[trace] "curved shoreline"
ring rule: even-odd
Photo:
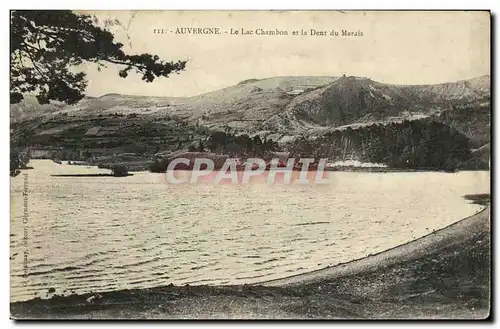
[[[490,207],[486,205],[483,209],[474,214],[421,237],[374,254],[324,268],[304,273],[298,274],[276,279],[268,280],[252,284],[252,285],[273,286],[284,286],[308,283],[327,278],[332,279],[350,275],[354,275],[361,272],[375,270],[380,267],[393,265],[399,262],[403,259],[406,261],[423,256],[427,248],[437,243],[448,242],[449,239],[458,239],[462,236],[467,234],[467,229],[477,225],[480,215],[488,211]]]
[[[152,288],[124,290],[80,295],[56,296],[51,299],[39,299],[10,303],[11,318],[19,319],[308,319],[485,319],[490,315],[491,282],[490,205],[475,214],[420,238],[370,256],[318,270],[285,278],[248,285],[206,286],[177,286],[171,285]]]

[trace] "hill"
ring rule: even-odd
[[[385,125],[407,121],[429,119],[443,123],[469,139],[471,149],[476,149],[490,142],[490,76],[484,76],[468,80],[432,85],[395,85],[378,82],[367,77],[277,77],[265,79],[248,79],[230,87],[196,96],[180,98],[170,97],[150,97],[110,94],[97,97],[87,97],[76,105],[66,106],[59,104],[39,105],[34,98],[27,97],[23,103],[11,106],[11,129],[14,146],[19,147],[29,146],[62,149],[99,149],[100,153],[115,152],[128,152],[132,149],[141,150],[146,153],[181,150],[189,147],[199,149],[213,131],[222,131],[235,135],[245,134],[275,141],[282,145],[288,145],[298,138],[315,138],[338,131],[357,129],[373,125]]]
[[[362,121],[383,120],[412,113],[422,113],[426,114],[451,108],[455,104],[471,103],[489,99],[490,82],[489,75],[474,79],[435,85],[408,86],[384,84],[367,78],[351,77],[279,77],[264,79],[250,79],[220,90],[192,97],[179,98],[171,97],[150,97],[109,94],[98,97],[88,97],[74,106],[54,105],[38,105],[33,97],[28,97],[23,103],[11,106],[11,117],[13,121],[49,114],[67,113],[73,116],[90,116],[109,113],[132,114],[159,117],[167,117],[174,116],[212,128],[228,127],[237,130],[253,132],[261,130],[269,130],[290,132],[290,129],[302,131],[301,127],[322,126],[335,127]]]
[[[369,122],[410,118],[416,115],[427,115],[440,113],[457,105],[474,104],[479,104],[489,99],[489,75],[480,78],[437,85],[405,86],[385,84],[365,78],[343,77],[325,86],[301,94],[293,98],[282,111],[267,120],[264,125],[265,129],[284,132],[292,130],[302,133],[315,127],[336,127],[361,122]]]

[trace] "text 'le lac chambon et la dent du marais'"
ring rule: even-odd
[[[306,29],[288,30],[272,29],[272,30],[260,28],[250,29],[238,28],[240,29],[231,28],[227,30],[224,30],[218,27],[178,27],[174,29],[153,29],[154,34],[198,35],[202,34],[205,35],[216,35],[220,34],[239,35],[273,36],[299,35],[306,36],[340,36],[344,37],[363,36],[363,32],[359,30],[353,31],[344,29],[340,30],[328,30]]]

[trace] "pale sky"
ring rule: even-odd
[[[186,70],[167,79],[160,78],[151,83],[142,82],[139,75],[132,74],[126,79],[119,78],[117,67],[111,65],[100,73],[91,65],[84,70],[88,73],[89,84],[87,93],[90,97],[111,93],[158,96],[192,96],[230,86],[246,79],[279,76],[338,76],[343,74],[367,77],[381,82],[397,84],[431,84],[473,78],[490,73],[490,17],[488,12],[350,12],[320,11],[310,12],[228,11],[222,12],[172,11],[108,11],[94,13],[100,18],[116,18],[124,25],[111,28],[117,40],[125,44],[125,51],[132,53],[152,53],[169,60],[188,60]],[[170,33],[178,27],[220,27],[221,35],[177,35]],[[267,30],[287,30],[290,34],[286,36],[255,36],[229,35],[229,28],[255,31],[260,28]],[[291,31],[300,29],[311,30],[337,31],[340,36],[292,36]],[[355,32],[360,30],[364,36],[340,37],[342,29]],[[153,29],[164,29],[168,34],[154,34]]]

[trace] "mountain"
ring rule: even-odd
[[[36,97],[29,95],[25,95],[23,101],[17,104],[10,104],[10,116],[11,122],[16,122],[26,120],[48,114],[64,110],[65,105],[61,103],[55,103],[40,105]]]
[[[462,81],[437,85],[404,86],[384,84],[365,78],[343,77],[328,85],[299,95],[289,102],[284,110],[267,120],[264,125],[265,129],[290,131],[290,129],[302,132],[309,129],[313,126],[336,127],[362,122],[369,122],[412,117],[416,115],[427,115],[460,105],[479,102],[489,97],[489,77],[483,77],[467,81]]]
[[[484,76],[474,79],[442,84],[410,86],[385,84],[367,78],[351,77],[277,77],[265,79],[250,79],[220,90],[192,97],[179,98],[131,96],[114,94],[108,94],[100,97],[86,98],[75,106],[51,105],[37,106],[36,101],[29,98],[21,104],[11,106],[11,118],[14,122],[21,119],[62,112],[66,112],[72,116],[88,116],[115,113],[128,114],[135,113],[139,115],[159,117],[175,117],[212,128],[229,128],[253,133],[264,130],[302,133],[311,127],[336,127],[348,124],[406,116],[413,113],[427,114],[449,108],[454,104],[475,102],[489,97],[490,87],[490,76]]]
[[[249,79],[223,89],[191,97],[151,97],[111,94],[95,97],[87,97],[75,105],[68,106],[61,104],[39,105],[33,97],[27,97],[21,104],[11,105],[11,138],[21,145],[36,145],[46,148],[101,150],[103,154],[117,148],[113,152],[140,150],[153,153],[158,150],[160,140],[160,148],[172,151],[184,149],[195,142],[205,140],[211,131],[217,130],[237,135],[244,134],[271,139],[281,145],[288,145],[298,138],[316,138],[337,131],[360,129],[374,125],[385,125],[411,120],[431,120],[440,122],[454,129],[471,140],[471,148],[477,149],[490,142],[490,76],[484,76],[473,79],[432,85],[397,85],[381,83],[368,78],[343,76],[339,77],[278,77],[263,79]]]
[[[73,115],[82,116],[95,115],[109,113],[120,113],[124,114],[135,113],[144,115],[156,113],[160,115],[177,115],[197,118],[204,115],[208,116],[231,111],[237,112],[252,107],[243,103],[255,103],[256,108],[267,102],[272,103],[284,95],[287,91],[291,91],[297,87],[314,87],[324,85],[336,81],[336,77],[277,77],[259,80],[251,79],[241,82],[236,85],[219,90],[192,97],[152,97],[112,94],[108,94],[98,97],[87,97],[75,105],[69,106],[39,105],[34,97],[27,95],[22,103],[11,105],[11,120],[17,121],[31,117],[46,115],[58,111],[67,112]],[[234,109],[238,104],[240,108]]]

